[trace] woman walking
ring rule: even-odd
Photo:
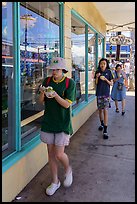
[[[125,105],[126,91],[127,79],[126,74],[122,69],[122,68],[121,64],[117,64],[115,70],[114,74],[114,78],[113,81],[114,81],[111,93],[111,97],[115,102],[116,112],[119,113],[119,111],[118,102],[121,101],[122,105],[122,115],[126,114],[125,113]]]

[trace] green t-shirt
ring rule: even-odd
[[[45,132],[50,132],[55,133],[64,132],[71,135],[73,132],[71,120],[71,105],[69,108],[65,108],[60,105],[54,98],[47,98],[45,95],[45,110],[42,123],[41,130]],[[51,86],[57,92],[59,96],[65,99],[67,99],[73,102],[74,101],[76,100],[76,85],[74,80],[70,78],[68,87],[66,90],[66,78],[65,75],[61,81],[57,83],[51,78],[49,83],[48,86]],[[46,88],[47,85],[46,84],[47,78],[46,78],[43,83],[43,84]]]

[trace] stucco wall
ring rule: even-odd
[[[16,163],[4,173],[3,172],[2,179],[2,202],[11,202],[16,196],[32,179],[48,161],[47,150],[47,146],[44,144],[42,143],[39,145],[31,151],[25,156]]]
[[[79,114],[72,118],[72,121],[74,133],[84,124],[93,113],[97,110],[96,99],[95,99],[90,103],[92,104],[90,104],[79,112]]]
[[[93,26],[96,30],[104,35],[105,35],[106,31],[106,23],[101,14],[96,8],[94,3],[92,2],[65,2],[65,7],[67,7],[67,11],[69,7],[69,9],[73,9],[83,17],[87,22]]]

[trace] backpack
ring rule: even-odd
[[[66,90],[69,86],[69,82],[70,78],[66,77],[65,81],[66,79]],[[46,86],[48,86],[50,81],[52,77],[48,77],[46,84]]]

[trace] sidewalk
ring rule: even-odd
[[[99,125],[98,112],[96,111],[80,129],[76,133],[71,139],[70,145],[66,148],[66,152],[69,156],[73,169],[74,180],[72,186],[69,188],[60,187],[54,195],[50,197],[45,194],[45,190],[50,182],[50,176],[49,165],[47,164],[35,177],[23,190],[16,198],[20,200],[15,199],[13,202],[135,202],[135,92],[127,92],[126,105],[126,112],[123,117],[121,113],[116,113],[114,103],[115,102],[111,101],[111,107],[109,110],[109,124],[108,126],[109,140],[102,140],[102,133],[97,129]],[[63,179],[63,169],[60,165],[59,177],[62,183]],[[121,107],[121,103],[119,103],[119,110]]]

